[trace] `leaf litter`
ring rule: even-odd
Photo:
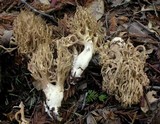
[[[109,124],[114,123],[118,124],[125,123],[149,123],[154,124],[159,123],[159,116],[160,112],[159,107],[160,83],[159,85],[160,77],[159,78],[160,71],[160,56],[159,52],[160,32],[160,23],[159,2],[158,0],[150,1],[143,0],[129,1],[116,0],[112,1],[103,1],[98,5],[97,1],[93,0],[85,0],[81,1],[67,0],[66,1],[60,0],[44,1],[48,4],[45,4],[41,1],[31,0],[27,1],[21,0],[8,0],[6,1],[2,0],[0,3],[1,7],[0,22],[0,84],[0,123],[30,123],[34,124],[39,123],[63,123],[72,124],[76,123],[81,124],[85,123],[89,124],[104,123]],[[15,30],[14,23],[21,10],[33,11],[39,18],[39,20],[45,20],[44,27],[54,32],[47,37],[49,40],[54,38],[56,42],[60,42],[61,37],[66,40],[65,44],[69,41],[64,38],[72,33],[74,35],[74,31],[71,31],[67,24],[68,18],[72,18],[78,5],[81,5],[93,14],[106,30],[104,41],[99,44],[96,48],[96,52],[92,58],[87,68],[85,69],[80,78],[74,78],[75,84],[71,84],[69,73],[64,82],[64,96],[61,107],[59,109],[59,117],[55,116],[51,119],[45,111],[44,106],[45,96],[43,92],[36,90],[33,84],[34,80],[30,74],[29,70],[27,68],[27,63],[31,60],[27,56],[19,54],[19,50],[24,51],[29,50],[29,57],[32,57],[32,52],[34,51],[38,52],[38,44],[40,44],[47,39],[45,38],[48,34],[45,35],[38,33],[39,28],[33,30],[35,33],[37,29],[37,36],[35,37],[32,32],[24,39],[25,35],[19,35],[24,40],[23,45],[24,48],[19,47],[17,51],[17,35],[15,39],[13,32],[19,30],[18,28],[22,28],[23,34],[25,34],[25,26],[18,27]],[[134,103],[128,106],[126,102],[123,101],[123,96],[126,100],[125,92],[124,94],[116,88],[118,92],[112,94],[113,89],[101,90],[105,88],[103,83],[104,79],[104,76],[101,72],[102,65],[100,63],[101,54],[99,54],[99,49],[103,42],[107,43],[108,42],[117,37],[121,37],[125,42],[130,41],[132,45],[133,49],[143,45],[148,56],[145,61],[143,69],[150,83],[143,86],[140,97],[138,97],[138,102],[130,101]],[[71,44],[67,48],[69,53],[72,53],[74,47],[80,52],[84,49],[80,44],[72,43],[76,41],[75,36],[68,36]],[[34,38],[36,39],[36,46],[29,48]],[[52,54],[54,55],[53,59],[56,59],[58,53],[56,49]],[[106,84],[110,81],[111,74],[108,74],[105,78],[108,77]],[[106,96],[104,100],[99,100],[100,95]],[[33,21],[24,19],[23,21],[27,21],[29,26]],[[20,110],[15,110],[14,106],[18,106],[19,104]],[[21,114],[20,118],[16,116],[16,113]],[[81,30],[81,35],[85,34],[84,30]],[[123,55],[127,55],[128,50],[123,53]],[[21,24],[21,20],[18,20],[17,24]],[[143,49],[139,48],[139,52],[143,52]],[[112,68],[112,75],[116,71]],[[97,36],[98,32],[93,34],[93,36]],[[56,48],[51,42],[51,47]],[[115,56],[110,51],[110,56]],[[46,70],[51,73],[54,70]],[[134,73],[131,78],[136,77]],[[128,82],[133,86],[133,82]],[[120,89],[122,85],[117,85]],[[134,89],[130,91],[132,95]],[[115,54],[118,56],[121,58],[118,53]],[[28,42],[28,46],[24,45]],[[116,52],[112,48],[111,51]],[[56,69],[58,65],[54,65]],[[123,82],[121,77],[119,80]],[[87,102],[89,98],[92,100]],[[104,69],[108,68],[107,64],[106,67]],[[127,86],[126,82],[123,83]],[[119,45],[123,45],[120,42]],[[90,97],[87,97],[88,93]],[[120,48],[115,47],[119,50]],[[130,57],[132,57],[132,52]],[[123,102],[125,106],[122,105]],[[22,104],[23,101],[24,107]]]

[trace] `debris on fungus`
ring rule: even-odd
[[[51,38],[52,34],[52,30],[51,29],[45,22],[41,17],[37,16],[33,13],[28,11],[21,11],[20,13],[14,21],[14,27],[13,31],[14,31],[15,42],[17,43],[18,47],[18,49],[19,53],[24,54],[32,54],[30,53],[35,52],[38,47],[39,44],[48,43],[52,41]]]
[[[147,53],[145,47],[142,45],[135,47],[129,42],[126,43],[125,44],[123,40],[116,41],[115,38],[113,41],[109,41],[104,44],[105,45],[100,48],[100,62],[102,66],[101,72],[103,77],[103,82],[102,86],[104,91],[106,91],[110,94],[113,94],[117,100],[121,102],[122,106],[126,107],[127,106],[131,106],[132,104],[136,104],[140,102],[140,100],[143,95],[143,87],[148,85],[149,84],[149,80],[146,75],[144,71],[144,65],[147,57]]]
[[[78,39],[78,44],[85,47],[84,48],[83,51],[76,51],[75,49],[75,54],[74,58],[73,67],[71,72],[71,76],[74,77],[81,77],[81,75],[88,65],[93,55],[97,50],[97,47],[102,43],[104,36],[104,29],[103,29],[101,24],[98,22],[96,20],[91,14],[90,15],[88,11],[86,8],[78,7],[77,6],[77,10],[73,18],[71,17],[68,21],[68,25],[67,25],[70,32],[70,33],[75,35]],[[79,53],[81,54],[78,54]]]

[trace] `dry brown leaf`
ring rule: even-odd
[[[95,0],[91,2],[91,3],[86,6],[86,7],[89,11],[96,19],[97,20],[98,20],[103,16],[104,12],[104,1],[102,0]]]
[[[31,118],[31,123],[34,124],[45,124],[43,123],[47,124],[50,124],[51,123],[51,119],[49,118],[48,117],[46,113],[45,114],[45,110],[43,106],[43,103],[40,103],[40,105],[35,106],[34,110],[35,109],[32,119]],[[53,119],[52,122],[54,121]]]
[[[119,24],[123,24],[127,22],[129,19],[128,17],[124,16],[119,16],[118,18],[118,22]]]
[[[105,108],[103,109],[97,109],[91,112],[91,113],[93,117],[96,121],[96,123],[97,123],[100,124],[98,123],[105,124],[121,124],[120,120],[121,119],[117,117],[113,112],[114,111]]]
[[[15,113],[16,113],[13,109],[12,111],[6,114],[4,113],[3,115],[7,117],[9,120],[9,121],[13,121],[15,118]]]
[[[117,18],[113,15],[109,21],[109,26],[110,24],[109,29],[109,31],[112,32],[116,31],[117,27]]]
[[[153,96],[154,95],[158,94],[155,92],[157,91],[149,91],[146,95],[147,98],[149,103],[150,104],[158,100],[158,99]],[[144,101],[144,105],[145,106],[141,107],[141,110],[145,113],[149,110],[146,100]]]
[[[87,124],[97,124],[96,120],[95,119],[92,115],[93,114],[89,114],[89,116],[87,118]]]
[[[159,107],[156,113],[156,114],[152,120],[151,124],[160,124],[160,109]]]
[[[110,1],[112,3],[112,7],[115,7],[121,5],[123,2],[123,0],[107,0]]]
[[[4,45],[9,45],[10,40],[12,36],[13,32],[12,30],[6,30],[2,33],[4,33],[2,37],[1,36],[0,46],[1,44]]]

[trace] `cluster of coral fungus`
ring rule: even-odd
[[[55,106],[53,102],[49,103],[51,101],[50,98],[47,98],[49,109],[53,107],[60,107],[62,99],[58,100],[56,100],[56,99],[60,92],[60,94],[59,98],[63,98],[63,85],[66,78],[69,74],[69,72],[71,68],[72,60],[71,62],[72,55],[68,50],[66,46],[63,45],[62,41],[58,42],[54,39],[53,41],[52,36],[52,30],[45,22],[41,17],[37,16],[31,12],[27,11],[22,11],[15,20],[14,23],[14,32],[15,40],[18,46],[18,50],[20,54],[23,54],[27,56],[29,60],[28,66],[28,70],[30,71],[32,76],[35,80],[33,83],[35,87],[39,90],[43,90],[46,96],[46,97],[50,97],[48,95],[50,91],[45,89],[49,87],[53,89],[54,86],[56,87],[53,93],[55,92],[58,93],[53,96],[52,96],[56,102],[59,101],[59,103],[54,103],[56,104]],[[55,85],[51,85],[51,83],[54,83]],[[51,104],[52,104],[52,107],[49,106]],[[57,110],[57,108],[54,109]]]
[[[26,55],[29,59],[28,68],[32,75],[35,80],[33,85],[39,90],[43,90],[47,98],[46,103],[50,111],[54,108],[54,112],[57,114],[63,98],[64,87],[64,83],[71,71],[71,77],[81,77],[82,73],[87,67],[95,52],[98,52],[100,56],[100,63],[102,67],[101,73],[102,71],[103,81],[102,86],[104,91],[106,91],[110,94],[114,94],[117,100],[121,102],[123,106],[131,105],[139,102],[141,97],[143,96],[143,86],[149,85],[149,81],[144,71],[144,66],[147,56],[146,51],[144,46],[139,46],[135,47],[129,42],[121,44],[117,42],[113,42],[107,41],[105,44],[104,41],[105,32],[100,22],[99,22],[89,13],[87,9],[78,6],[74,17],[66,17],[59,21],[59,26],[55,26],[49,27],[41,17],[37,16],[31,12],[26,11],[22,11],[14,21],[14,32],[15,40],[18,46],[19,53]],[[54,86],[50,84],[54,82]],[[65,25],[63,28],[63,24]],[[64,33],[65,30],[65,36]]]
[[[144,65],[147,57],[147,53],[145,47],[142,45],[135,47],[129,42],[125,43],[121,43],[109,41],[102,47],[101,46],[100,60],[102,65],[102,69],[101,71],[103,78],[103,90],[107,91],[110,94],[114,94],[117,100],[120,101],[123,106],[129,106],[133,104],[137,104],[139,102],[143,95],[143,87],[149,84],[149,80],[146,75],[144,71]]]
[[[27,11],[22,11],[14,21],[14,34],[15,40],[18,46],[19,53],[27,56],[29,60],[28,66],[28,70],[30,71],[32,76],[35,80],[33,83],[35,87],[39,90],[43,90],[46,96],[46,100],[47,108],[49,108],[48,114],[50,114],[49,111],[53,110],[55,114],[58,114],[58,109],[61,105],[61,102],[63,98],[64,87],[64,83],[66,79],[69,75],[70,71],[74,72],[75,75],[71,75],[80,77],[82,73],[88,65],[91,59],[97,45],[101,43],[98,42],[102,42],[102,38],[104,35],[101,25],[89,14],[87,10],[82,8],[83,7],[78,7],[74,17],[65,19],[59,22],[59,26],[57,27],[55,26],[49,27],[41,17],[37,16],[31,12]],[[68,35],[62,36],[64,35],[58,36],[52,32],[59,32],[56,34],[63,34],[63,30],[54,30],[62,27],[61,26],[62,22],[66,23],[67,32],[65,33]],[[88,54],[88,57],[84,56]],[[81,60],[87,60],[85,62]],[[85,47],[83,50],[83,46]],[[54,83],[54,85],[50,84]]]

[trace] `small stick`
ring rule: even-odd
[[[81,110],[83,110],[85,106],[86,102],[86,98],[88,94],[88,92],[86,93],[85,94],[82,106]]]
[[[149,89],[160,90],[160,86],[146,86],[146,89]]]
[[[151,110],[151,106],[147,97],[146,92],[146,88],[144,86],[144,92],[143,90],[145,100],[146,100],[147,105],[149,109],[150,110]]]
[[[160,71],[154,67],[152,66],[154,65],[152,65],[148,63],[147,63],[153,70],[160,74]]]
[[[23,3],[30,9],[34,12],[39,14],[50,19],[54,24],[58,25],[58,23],[54,17],[47,14],[43,12],[41,12],[36,9],[30,5],[24,0],[21,0],[22,4]]]

